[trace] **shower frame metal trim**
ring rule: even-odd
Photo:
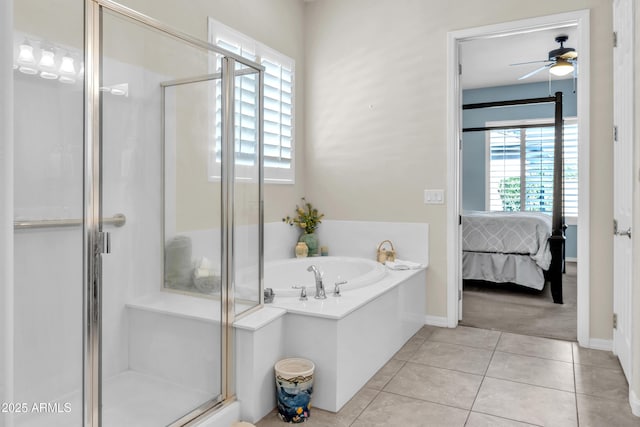
[[[84,427],[100,427],[102,423],[101,401],[102,367],[101,343],[102,333],[102,284],[101,257],[104,250],[102,224],[101,182],[102,176],[101,163],[101,78],[102,14],[103,8],[152,28],[204,50],[217,53],[223,56],[223,79],[229,76],[226,89],[230,94],[231,98],[223,112],[227,112],[227,121],[226,145],[230,147],[231,167],[227,167],[227,193],[222,195],[223,200],[233,200],[234,133],[233,116],[235,75],[247,74],[247,70],[235,70],[236,62],[251,68],[251,72],[257,72],[259,82],[258,141],[259,189],[258,193],[259,213],[259,306],[264,303],[262,292],[263,284],[264,235],[263,218],[263,140],[262,125],[264,70],[263,66],[224,49],[173,29],[158,21],[110,0],[85,0],[84,28],[85,62],[84,95],[84,109],[83,234],[83,389],[82,415]],[[223,268],[227,268],[230,275],[223,286],[222,311],[222,344],[232,344],[233,335],[232,326],[234,320],[233,235],[233,204],[227,204],[223,232],[227,234],[223,240],[230,241],[232,253],[227,255]],[[189,425],[200,418],[236,400],[232,377],[233,350],[231,345],[223,345],[221,350],[222,362],[222,400],[214,398],[175,421],[171,425]],[[186,83],[192,79],[186,79],[175,84]]]
[[[101,256],[98,252],[98,234],[101,230],[100,219],[100,204],[97,198],[100,193],[99,165],[100,139],[100,72],[99,68],[100,46],[100,23],[101,17],[99,5],[91,0],[85,0],[85,25],[84,34],[85,56],[84,101],[84,146],[83,203],[84,207],[83,228],[83,338],[83,422],[85,426],[101,426],[100,402],[101,398],[100,382],[101,372],[100,342],[101,338],[101,324],[100,320],[101,294],[100,278],[101,268]]]

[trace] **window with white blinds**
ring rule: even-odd
[[[542,126],[487,131],[488,174],[487,208],[492,211],[537,211],[551,214],[553,209],[553,174],[555,130],[553,126]],[[564,216],[568,218],[578,218],[578,144],[577,123],[575,119],[566,119],[564,125],[563,157],[564,162],[563,175],[563,200]],[[543,121],[495,122],[487,123],[487,126],[510,126],[527,124],[550,123],[553,119]]]
[[[263,111],[264,125],[263,131],[264,137],[263,144],[265,182],[276,183],[294,183],[294,85],[295,61],[288,57],[209,17],[209,41],[227,50],[264,65],[264,107]],[[235,130],[236,172],[246,168],[248,176],[254,176],[247,168],[254,167],[257,159],[257,126],[255,114],[258,100],[256,75],[251,74],[236,78]],[[221,143],[220,126],[221,114],[220,81],[216,87],[216,96],[215,157],[215,164],[210,175],[215,176],[220,167],[220,153]],[[219,58],[216,67],[220,70]]]

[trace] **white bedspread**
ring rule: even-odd
[[[536,212],[484,212],[474,211],[463,214],[463,251],[491,253],[530,255],[533,260],[545,271],[549,268],[551,261],[551,254],[548,242],[552,230],[551,217],[547,214]]]

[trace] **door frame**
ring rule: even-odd
[[[448,167],[447,186],[450,202],[447,207],[447,327],[456,327],[461,316],[461,305],[459,301],[459,287],[462,279],[461,270],[461,227],[459,219],[461,212],[461,191],[460,166],[461,156],[462,90],[460,86],[459,64],[460,58],[459,49],[461,41],[474,39],[498,37],[576,24],[578,43],[580,50],[580,77],[577,81],[578,100],[577,111],[580,140],[578,149],[579,185],[579,208],[577,245],[579,260],[577,268],[577,337],[580,345],[586,347],[603,347],[590,342],[590,281],[589,272],[590,260],[589,209],[590,199],[589,195],[590,113],[589,107],[590,91],[590,10],[575,11],[449,32],[447,36],[447,145]]]

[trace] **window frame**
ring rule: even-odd
[[[208,42],[217,46],[217,40],[222,39],[229,44],[240,44],[242,51],[250,51],[255,56],[251,59],[261,64],[266,60],[272,63],[276,63],[283,68],[290,69],[291,77],[291,100],[290,105],[291,109],[290,164],[289,168],[269,166],[265,165],[266,155],[262,157],[264,174],[263,181],[268,184],[295,184],[296,130],[296,104],[295,100],[296,96],[295,60],[288,56],[218,21],[212,17],[208,17]],[[250,170],[253,166],[236,165],[236,171],[240,179],[253,181],[255,173]],[[208,169],[219,171],[220,166],[215,157],[215,136],[213,146],[209,158],[214,160],[214,165]],[[209,179],[219,179],[219,173],[210,173]],[[215,72],[215,59],[210,62],[210,69]],[[280,141],[278,147],[282,148],[282,133],[279,134]],[[212,100],[214,106],[216,97],[213,93]],[[215,119],[211,127],[215,128]],[[265,112],[263,107],[263,119]],[[262,129],[263,135],[266,130]],[[282,120],[279,125],[282,126]]]
[[[485,210],[490,210],[491,203],[490,198],[490,190],[491,170],[490,166],[491,158],[491,140],[490,131],[485,131]],[[540,125],[540,127],[548,127],[543,125],[555,122],[553,117],[546,119],[542,118],[540,119],[523,119],[496,121],[488,121],[485,123],[485,127],[496,126]],[[564,218],[565,224],[570,225],[577,225],[578,215],[566,215]],[[569,124],[578,124],[578,119],[574,116],[564,118],[564,125]],[[577,146],[576,148],[579,153],[580,137],[578,134]],[[579,167],[579,162],[577,162],[575,167]]]

